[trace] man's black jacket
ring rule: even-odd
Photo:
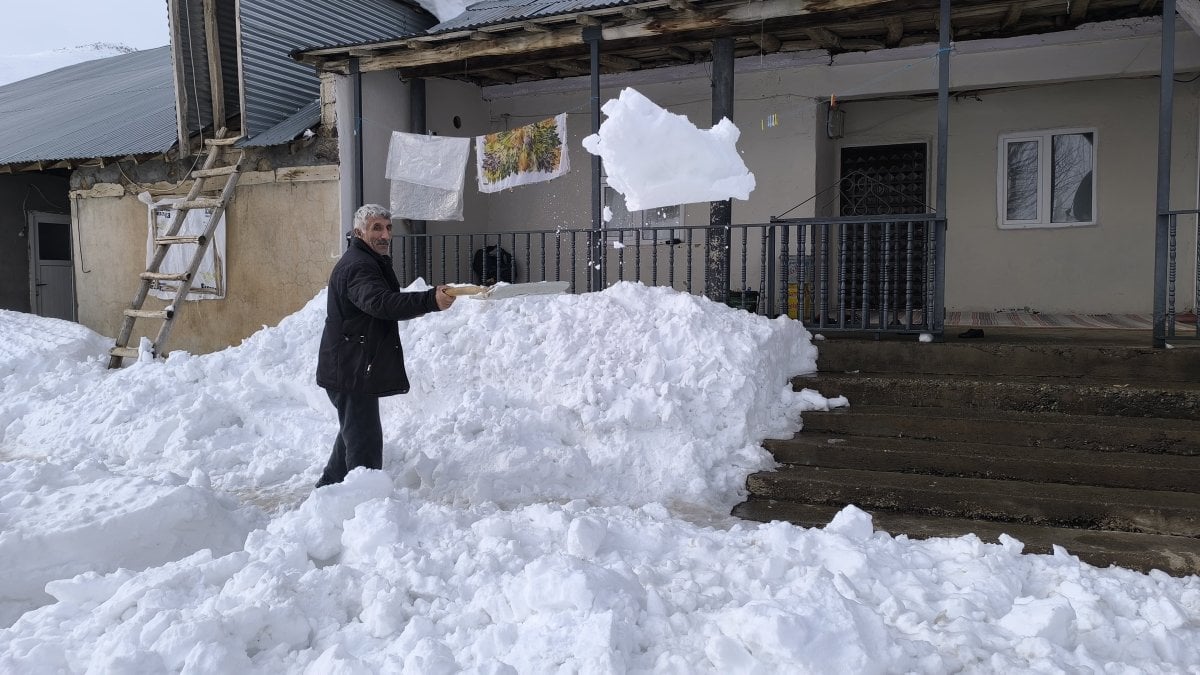
[[[321,341],[317,369],[317,385],[330,390],[383,396],[406,393],[409,387],[399,335],[397,321],[414,318],[438,309],[435,297],[436,290],[415,293],[403,292],[392,268],[390,257],[377,255],[362,239],[351,238],[349,247],[332,271],[328,289],[327,316]]]

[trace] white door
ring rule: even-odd
[[[29,216],[31,256],[31,303],[34,313],[43,316],[74,321],[76,317],[76,305],[72,253],[70,219],[68,215],[33,212]]]

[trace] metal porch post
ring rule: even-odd
[[[938,61],[939,68],[937,162],[936,171],[937,193],[935,202],[938,220],[931,223],[935,229],[934,245],[935,276],[933,306],[926,309],[931,313],[930,329],[939,336],[944,329],[946,270],[947,210],[949,95],[951,33],[951,0],[940,0],[939,44]]]
[[[1162,10],[1158,152],[1154,270],[1153,325],[1152,347],[1165,348],[1166,328],[1166,295],[1170,214],[1171,161],[1173,122],[1173,90],[1175,31],[1175,0],[1163,0]]]
[[[602,167],[600,155],[591,155],[592,183],[592,230],[589,248],[589,291],[603,291],[603,267],[604,244],[602,213]],[[592,133],[599,133],[601,112],[600,107],[599,44],[602,37],[602,32],[599,26],[588,26],[583,29],[583,39],[589,43],[590,53],[591,103]]]
[[[729,275],[731,200],[710,202],[710,224],[706,231],[705,252],[705,296],[718,302],[725,302],[728,296],[730,280]],[[734,38],[717,38],[712,41],[712,123],[716,124],[723,118],[733,119],[734,91]]]
[[[363,151],[364,146],[362,134],[362,88],[361,73],[359,67],[359,60],[356,56],[350,60],[350,74],[352,81],[352,113],[354,129],[354,137],[355,159],[353,171],[355,201],[355,210],[364,204]]]
[[[409,83],[410,103],[410,120],[409,129],[412,134],[423,134],[427,133],[426,104],[426,84],[424,78],[415,78]],[[413,237],[411,257],[406,266],[409,271],[409,277],[404,282],[410,283],[423,274],[426,268],[427,256],[427,240],[422,236]],[[427,231],[427,224],[425,220],[410,220],[412,235],[425,235]]]

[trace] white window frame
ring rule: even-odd
[[[674,229],[683,226],[684,204],[628,212],[633,216],[637,216],[640,222],[632,226],[637,228],[637,237],[632,242],[627,234],[624,243],[628,245],[652,245],[656,243],[661,244],[673,239],[679,239],[681,234]],[[651,227],[647,226],[645,215],[647,211],[654,211],[664,209],[669,209],[673,208],[677,210],[676,215],[662,224]],[[623,199],[622,195],[609,185],[606,179],[602,179],[602,202],[604,208],[609,208],[611,199],[615,197]],[[606,238],[611,241],[621,241],[622,229],[616,229],[609,231],[609,221],[604,221],[603,226],[606,231]]]
[[[1057,129],[1010,133],[1000,135],[998,142],[997,205],[998,226],[1002,229],[1057,228],[1092,226],[1098,223],[1097,202],[1099,134],[1097,128],[1061,128]],[[1051,164],[1053,160],[1052,146],[1055,135],[1092,134],[1092,154],[1091,158],[1092,188],[1091,219],[1087,221],[1052,222],[1053,174]],[[1036,142],[1038,150],[1038,188],[1035,219],[1026,220],[1008,219],[1008,145],[1021,142]]]

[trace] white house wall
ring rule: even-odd
[[[1092,81],[984,93],[952,101],[949,163],[946,304],[948,310],[987,311],[1025,306],[1042,312],[1132,313],[1149,311],[1152,299],[1157,148],[1158,79]],[[1096,129],[1096,225],[1047,229],[1001,229],[998,225],[998,143],[1001,133],[1084,127]],[[932,141],[936,122],[935,102],[885,101],[846,104],[846,146],[921,140]],[[1197,90],[1192,83],[1177,86],[1173,164],[1173,208],[1194,208],[1196,196]],[[1182,228],[1181,251],[1194,250],[1194,228]],[[1181,260],[1181,282],[1194,278],[1194,260]]]

